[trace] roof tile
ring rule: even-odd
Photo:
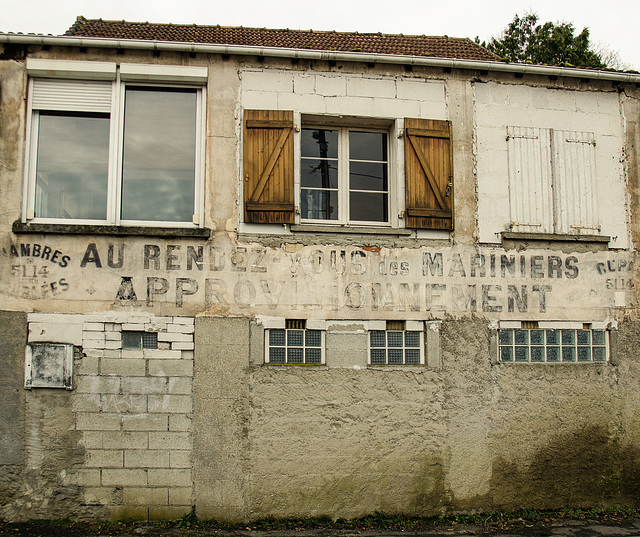
[[[212,26],[177,24],[160,24],[144,22],[112,21],[79,17],[76,22],[66,33],[67,36],[180,42],[192,43],[241,45],[259,47],[273,47],[348,52],[357,52],[417,56],[428,56],[471,60],[496,61],[498,57],[467,38],[460,38],[369,33],[236,27]]]

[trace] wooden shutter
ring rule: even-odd
[[[406,227],[411,228],[449,230],[453,229],[453,176],[451,130],[451,123],[447,121],[405,118],[405,153]]]
[[[294,164],[293,141],[293,111],[277,111],[245,110],[244,125],[244,185],[245,221],[253,223],[294,223]]]

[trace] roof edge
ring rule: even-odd
[[[467,60],[446,58],[373,53],[332,51],[275,47],[260,47],[240,45],[195,43],[149,40],[142,40],[25,34],[0,33],[0,44],[93,47],[200,53],[275,57],[318,60],[392,64],[443,67],[471,70],[482,70],[544,76],[552,76],[612,81],[624,83],[640,83],[640,74],[624,72],[527,64],[507,63],[499,61]]]

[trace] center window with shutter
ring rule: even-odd
[[[403,120],[306,116],[302,115],[302,126],[295,124],[293,111],[245,110],[243,180],[244,202],[244,222],[254,224],[297,224],[294,231],[319,230],[318,225],[326,225],[328,230],[369,227],[390,233],[396,228],[443,230],[453,230],[453,169],[451,125],[450,121],[407,118]],[[397,161],[399,155],[404,155],[404,176]]]

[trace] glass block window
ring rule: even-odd
[[[369,333],[369,356],[371,365],[419,365],[423,363],[423,339],[422,332],[416,331],[394,330],[374,330]]]
[[[130,331],[122,331],[122,345],[123,349],[158,349],[158,340],[156,332]]]
[[[286,328],[284,329],[270,329],[266,331],[266,362],[273,364],[316,365],[324,363],[323,356],[323,331],[303,328]]]
[[[500,362],[509,363],[525,362],[532,363],[577,363],[606,362],[608,358],[608,340],[606,331],[597,329],[522,329],[502,329],[498,330],[499,358]]]

